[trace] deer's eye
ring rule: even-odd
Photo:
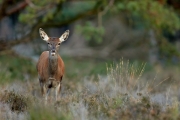
[[[59,46],[61,43],[58,43]]]
[[[52,46],[52,44],[48,42],[47,44],[50,46]]]

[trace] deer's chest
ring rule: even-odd
[[[51,64],[53,63],[49,64],[49,70],[48,68],[49,74],[50,75],[55,75],[58,71],[57,72],[58,68],[58,64],[57,63]]]

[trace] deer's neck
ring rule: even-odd
[[[52,77],[56,74],[58,67],[58,54],[55,54],[55,56],[50,56],[49,59],[49,73],[50,77]]]

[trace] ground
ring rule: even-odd
[[[67,120],[79,120],[104,119],[102,120],[111,119],[121,119],[125,120],[134,119],[151,120],[168,119],[180,119],[179,108],[179,87],[180,83],[178,74],[180,70],[177,66],[168,66],[164,67],[160,65],[153,66],[142,61],[130,61],[123,59],[114,61],[108,60],[101,60],[73,58],[62,56],[66,66],[66,73],[63,79],[61,97],[56,103],[53,98],[53,93],[51,93],[46,105],[40,94],[40,88],[37,77],[37,73],[35,67],[36,63],[27,58],[24,58],[11,55],[5,55],[0,57],[0,65],[1,69],[0,75],[1,81],[0,90],[1,88],[0,97],[0,118],[3,120],[11,119],[9,120],[28,120],[26,119],[35,120],[37,119],[42,120],[54,120],[58,119]]]

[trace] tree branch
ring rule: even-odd
[[[12,14],[17,12],[25,8],[28,4],[26,1],[23,1],[16,4],[12,7],[11,6],[13,5],[8,3],[12,0],[4,0],[1,5],[0,8],[0,20],[7,16],[12,15]],[[7,9],[8,8],[10,9]]]
[[[90,15],[97,14],[98,12],[98,11],[97,7],[95,7],[90,10],[86,11],[82,13],[80,13],[74,17],[70,18],[67,20],[60,22],[52,22],[52,20],[50,20],[45,23],[41,22],[41,19],[34,25],[33,26],[29,33],[23,37],[17,40],[13,40],[8,42],[0,40],[0,45],[3,45],[3,47],[1,47],[0,52],[3,51],[7,50],[12,47],[18,44],[27,42],[32,40],[34,36],[33,35],[37,33],[39,28],[41,27],[45,28],[50,27],[59,27],[64,26],[80,19],[86,17]]]
[[[21,2],[16,5],[10,9],[7,10],[6,13],[7,16],[19,11],[25,8],[28,4],[26,1],[22,1],[24,2]]]

